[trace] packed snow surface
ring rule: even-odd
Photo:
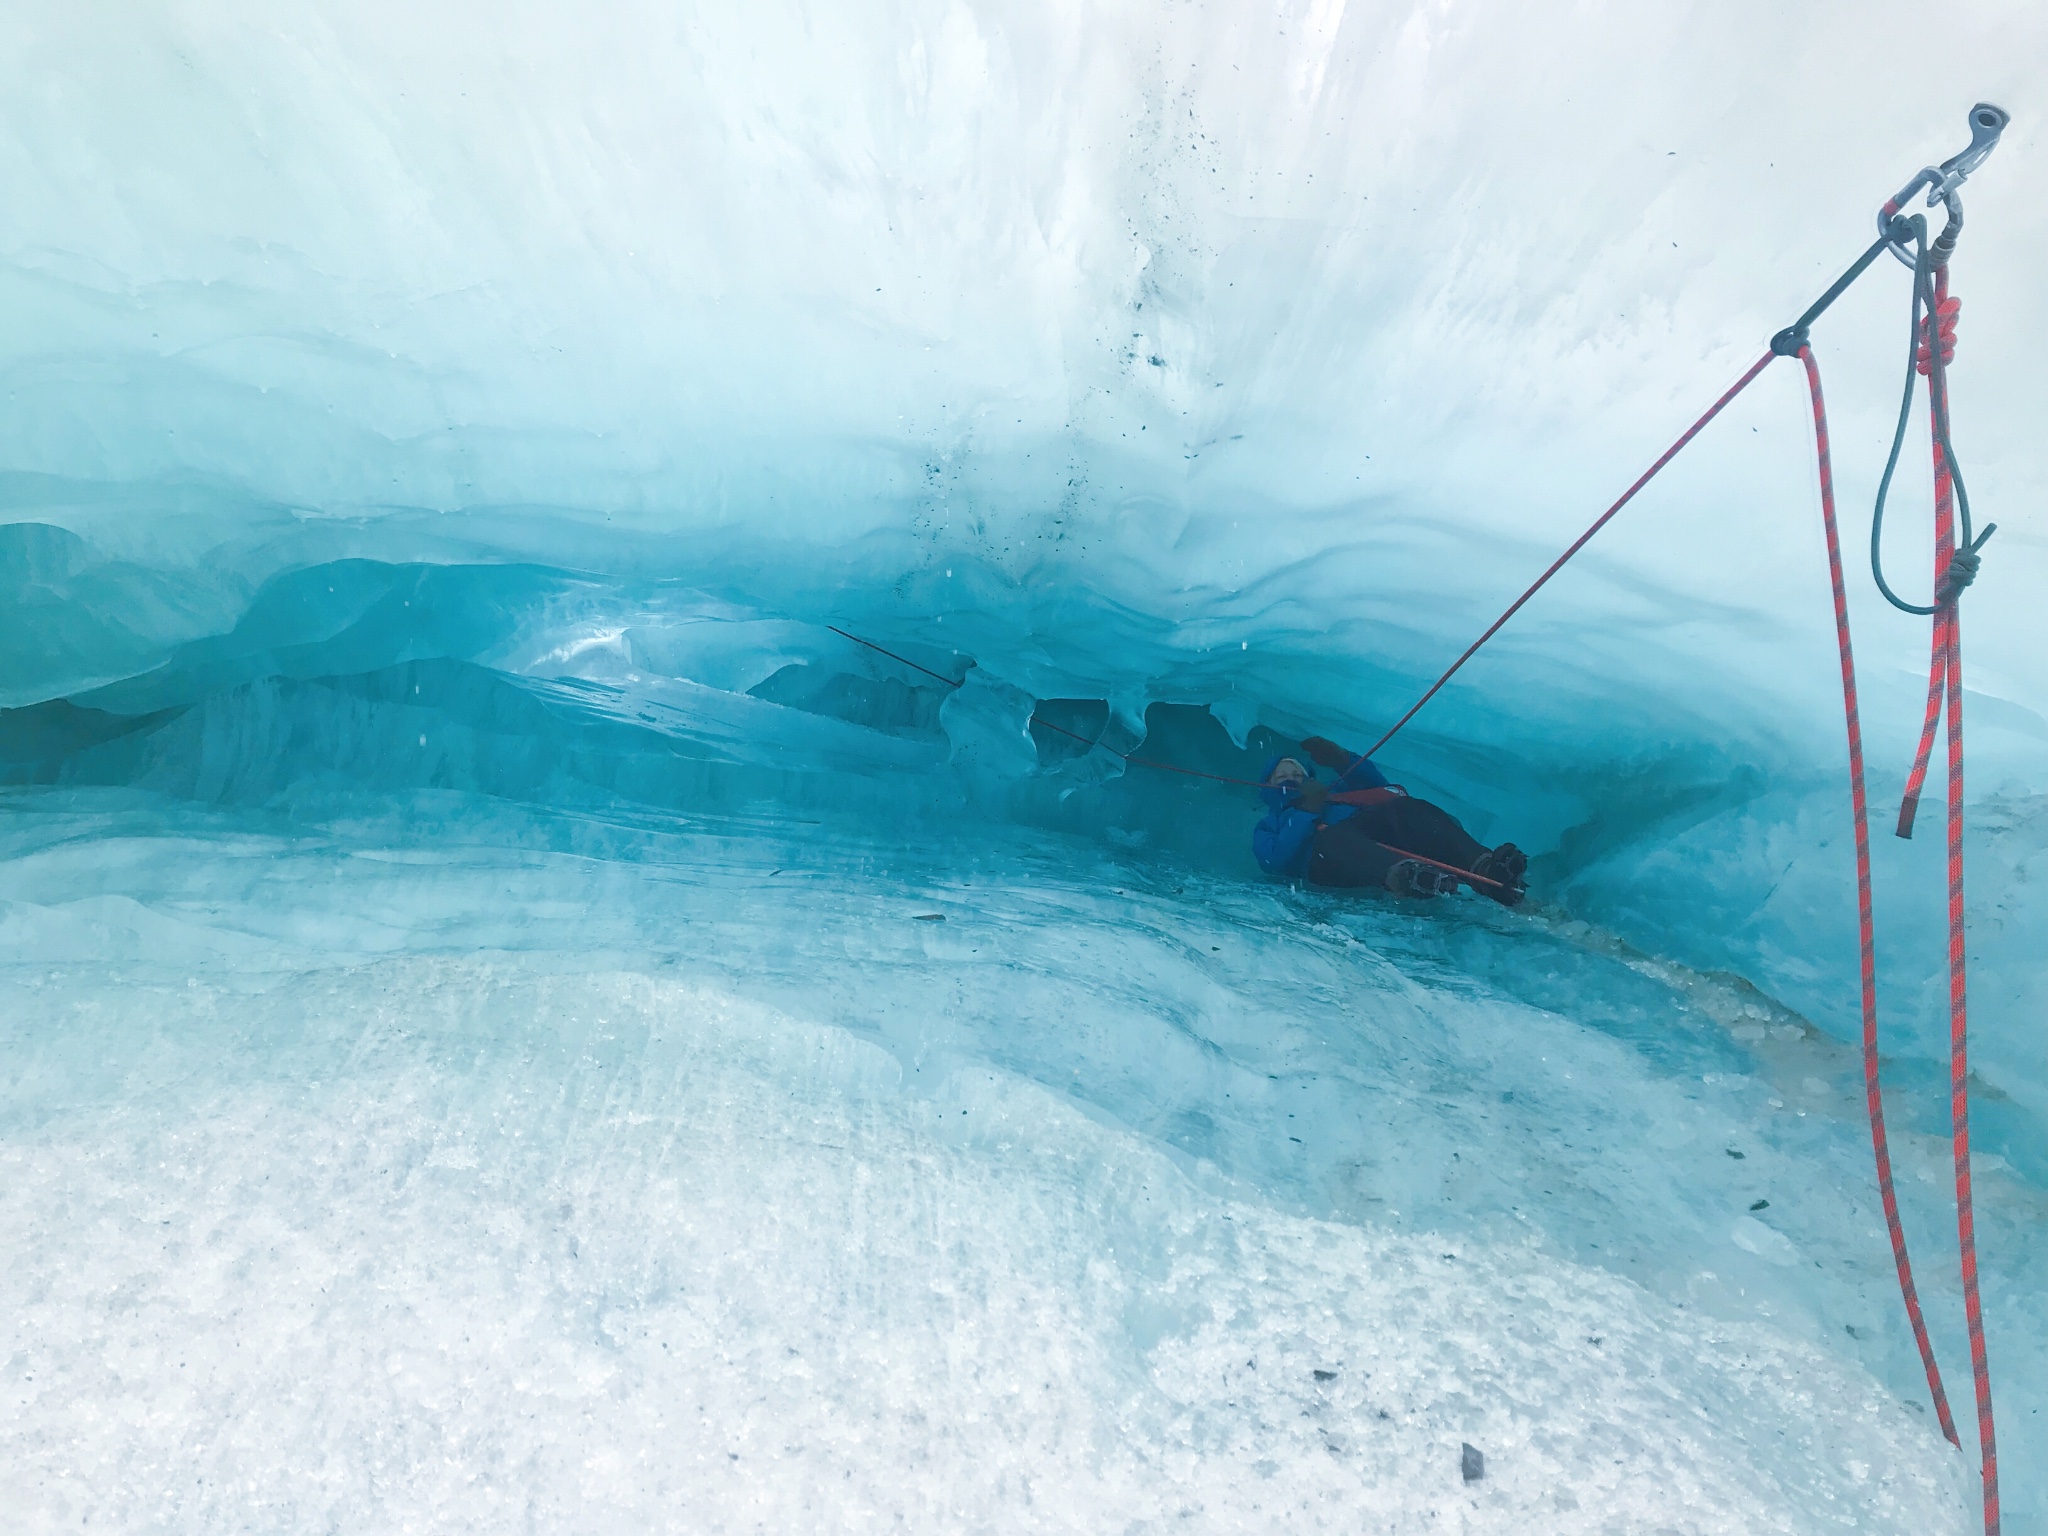
[[[1966,612],[1972,1134],[2008,1531],[2048,1530],[2048,683],[2041,461],[2048,11],[1914,6],[1061,3],[592,4],[29,0],[0,15],[0,602],[0,1486],[28,1530],[1969,1530],[1976,1460],[1942,1443],[1897,1297],[1862,1117],[1853,879],[1834,642],[1803,381],[1777,364],[1380,756],[1390,777],[1534,855],[1529,907],[1319,895],[1257,876],[1244,789],[1122,764],[1127,751],[1238,780],[1310,730],[1363,746],[1865,245],[1882,198],[1965,142],[1968,105],[1994,99],[2015,121],[1965,194],[1956,434],[1980,522],[2001,524]],[[1924,696],[1926,627],[1880,605],[1859,551],[1904,364],[1907,276],[1882,261],[1820,324],[1872,762],[1885,1069],[1906,1222],[1967,1452],[1975,1451],[1948,1182],[1946,884],[1934,782],[1916,840],[1888,835]],[[1926,591],[1928,454],[1911,438],[1885,548],[1898,584]]]
[[[424,796],[401,825],[341,818],[259,828],[96,793],[32,797],[14,806],[12,1095],[0,1208],[23,1256],[6,1274],[8,1480],[40,1526],[499,1529],[511,1518],[569,1530],[929,1527],[1007,1529],[1967,1529],[1963,1466],[1880,1376],[1911,1371],[1854,1117],[1852,1059],[1740,987],[1678,976],[1554,923],[1467,910],[1424,925],[1405,912],[1163,872],[1062,837],[973,839],[967,864],[824,829],[506,815]],[[2024,1186],[1993,1176],[1983,1194],[1988,1248],[2014,1265],[2036,1211]],[[1903,1150],[1916,1217],[1934,1209],[1941,1147],[1911,1137]],[[2039,1313],[1996,1271],[2000,1334],[2039,1333]],[[1486,1478],[1463,1483],[1462,1444],[1485,1455]],[[110,863],[127,895],[95,893]]]

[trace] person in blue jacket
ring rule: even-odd
[[[1400,896],[1429,897],[1455,892],[1467,874],[1478,877],[1470,883],[1504,905],[1518,905],[1525,893],[1526,856],[1510,842],[1489,850],[1469,835],[1452,814],[1391,784],[1374,763],[1321,737],[1308,737],[1301,745],[1312,761],[1337,773],[1327,786],[1300,759],[1283,754],[1268,764],[1260,794],[1269,811],[1253,830],[1253,853],[1266,872],[1335,888],[1385,887]]]

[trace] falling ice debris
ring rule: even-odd
[[[1463,1480],[1468,1484],[1480,1481],[1484,1476],[1484,1455],[1475,1447],[1468,1442],[1462,1444],[1461,1465]]]

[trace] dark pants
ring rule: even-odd
[[[1306,878],[1313,884],[1344,888],[1383,886],[1388,870],[1406,854],[1415,854],[1469,871],[1486,850],[1450,814],[1434,804],[1410,797],[1402,797],[1358,808],[1354,816],[1319,828],[1314,837]]]

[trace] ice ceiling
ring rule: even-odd
[[[675,579],[791,620],[940,645],[1031,697],[1104,698],[1135,729],[1153,701],[1210,706],[1229,724],[1370,734],[1861,247],[1874,205],[1917,166],[1959,148],[1969,100],[2002,99],[2017,121],[1970,192],[1955,410],[1980,515],[2003,524],[1968,618],[1976,796],[1993,797],[1978,883],[1995,968],[2001,919],[2039,928],[2023,874],[2048,777],[2038,452],[2046,297],[2030,268],[2048,217],[2031,103],[2045,31],[2030,11],[1968,7],[1945,23],[1935,64],[1914,8],[1590,7],[1559,18],[1456,4],[1369,9],[1320,2],[1277,6],[481,6],[173,6],[19,6],[0,27],[13,92],[0,112],[0,357],[6,514],[82,535],[88,553],[11,555],[24,598],[5,693],[25,705],[147,670],[177,645],[232,626],[264,579],[326,560],[537,561],[604,580]],[[1405,771],[1544,840],[1629,848],[1603,899],[1660,946],[1737,967],[1833,1018],[1846,880],[1826,861],[1783,921],[1757,905],[1779,851],[1732,852],[1744,840],[1834,838],[1840,753],[1806,418],[1790,372],[1756,388],[1413,730]],[[1907,280],[1879,268],[1820,327],[1846,507],[1868,502],[1892,408]],[[1854,582],[1882,801],[1904,769],[1925,635]],[[1990,984],[1987,1069],[2048,1107],[2038,1053],[1995,1043],[2042,1002],[2034,966]],[[1715,787],[1741,814],[1642,891],[1641,868],[1683,845]],[[1936,906],[1931,848],[1893,858],[1908,932]],[[714,679],[747,689],[795,658],[772,647]],[[470,658],[531,618],[508,615],[443,647]],[[1912,514],[1893,518],[1893,562],[1921,555]],[[1924,505],[1925,470],[1910,456],[1901,505]]]

